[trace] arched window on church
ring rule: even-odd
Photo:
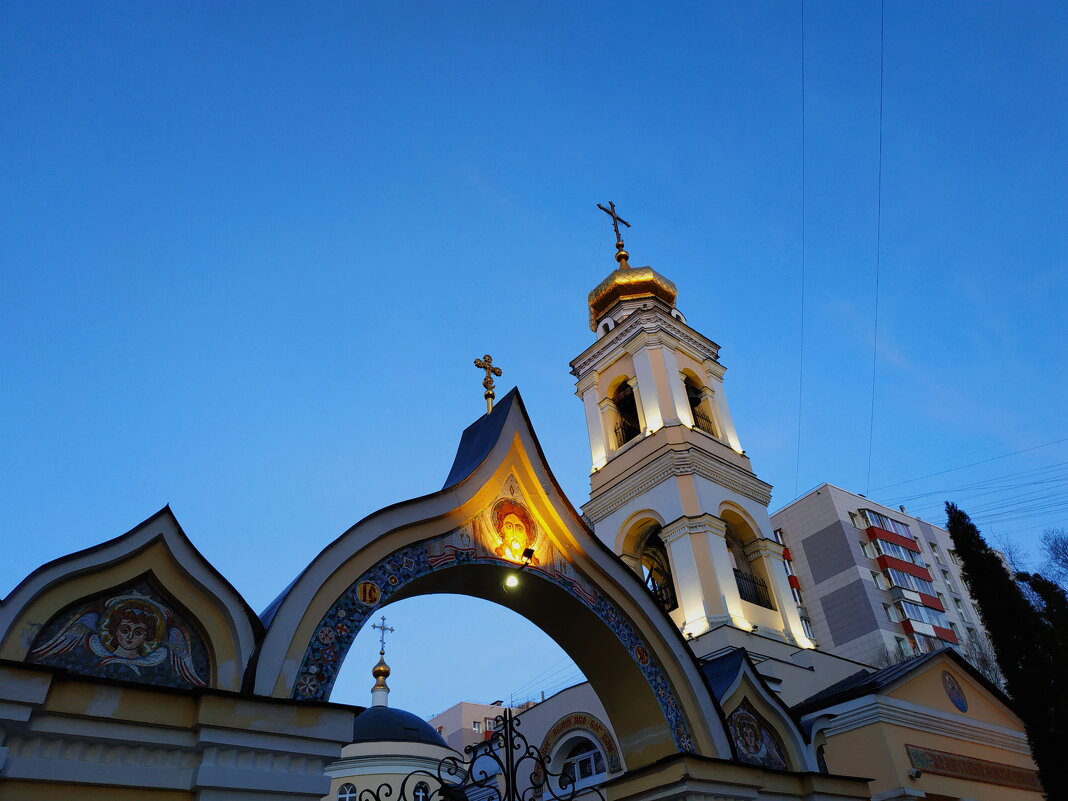
[[[587,737],[576,737],[566,742],[559,755],[559,784],[562,790],[579,789],[591,785],[604,778],[607,772],[604,755],[595,743]]]
[[[357,801],[358,796],[359,794],[357,789],[352,783],[346,783],[340,786],[337,793],[337,801]]]
[[[648,588],[657,599],[665,610],[669,612],[677,608],[678,604],[672,581],[667,551],[657,529],[650,532],[646,537],[642,547],[641,556],[642,575]]]
[[[639,420],[636,400],[633,389],[628,382],[623,382],[612,397],[617,416],[615,430],[617,448],[641,434],[641,426]]]
[[[705,395],[703,390],[694,379],[689,376],[685,376],[684,381],[685,388],[695,427],[713,436],[718,436],[713,422],[709,400]]]

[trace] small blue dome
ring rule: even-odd
[[[448,747],[442,737],[423,719],[411,713],[398,709],[381,706],[367,708],[354,719],[352,743],[381,741],[406,742],[420,743],[444,747]]]

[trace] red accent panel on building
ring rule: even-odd
[[[928,581],[932,581],[932,577],[930,573],[926,568],[886,555],[880,555],[875,559],[879,565],[884,568],[893,568],[905,573],[910,574]]]
[[[904,630],[908,634],[913,635],[915,634],[915,630],[912,625],[910,620],[906,618],[901,621],[901,624]]]
[[[796,575],[789,575],[788,578],[789,585],[794,589],[800,590],[800,586],[799,581]]]
[[[922,553],[918,544],[910,538],[883,529],[875,526],[865,529],[869,539],[880,539],[887,542],[896,544],[902,547],[917,553]]]
[[[789,547],[784,547],[783,552],[783,557],[785,560],[792,561],[791,553]]]
[[[934,631],[939,638],[943,640],[954,644],[958,644],[958,639],[954,633],[949,629],[936,626],[933,626]]]
[[[944,606],[937,597],[922,593],[918,593],[923,604],[925,606],[944,612],[945,608]]]

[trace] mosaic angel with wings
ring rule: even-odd
[[[54,636],[32,649],[29,655],[32,661],[51,661],[51,657],[86,649],[98,658],[97,667],[114,664],[124,666],[139,677],[143,668],[155,667],[169,661],[169,667],[178,678],[193,686],[203,687],[207,684],[198,674],[191,654],[190,639],[184,624],[165,606],[147,595],[132,592],[108,599],[102,609],[79,609]]]

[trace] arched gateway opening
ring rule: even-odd
[[[611,720],[627,765],[633,769],[678,752],[724,757],[731,756],[718,708],[691,653],[673,623],[634,573],[598,541],[561,494],[545,462],[515,389],[494,410],[466,430],[451,473],[442,491],[388,508],[360,522],[324,550],[264,615],[269,627],[258,657],[253,681],[255,692],[312,701],[329,699],[334,680],[356,633],[388,604],[405,598],[442,593],[463,594],[502,605],[531,621],[559,644],[588,678]],[[465,622],[455,621],[460,638]]]

